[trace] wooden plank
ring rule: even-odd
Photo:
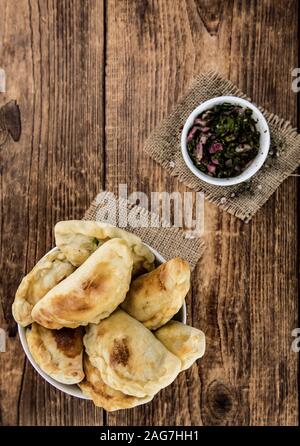
[[[7,93],[0,95],[1,104],[14,97],[20,103],[23,130],[20,143],[12,144],[0,152],[1,176],[0,194],[1,200],[1,275],[1,289],[0,326],[9,332],[6,353],[0,353],[0,424],[11,425],[56,425],[103,424],[103,413],[91,404],[69,397],[49,386],[33,369],[24,358],[10,309],[16,288],[22,277],[53,244],[52,230],[55,223],[60,219],[81,218],[104,180],[103,147],[103,96],[104,50],[103,5],[101,0],[82,1],[36,0],[0,0],[0,67],[5,69],[7,78]]]
[[[256,395],[250,399],[250,423],[256,425],[299,425],[299,395],[298,390],[299,356],[291,350],[292,330],[299,325],[298,282],[299,240],[297,234],[298,212],[297,203],[299,196],[298,179],[291,177],[282,185],[253,222],[251,233],[251,249],[249,266],[252,272],[249,283],[249,294],[251,333],[251,369],[249,395]],[[253,11],[253,16],[257,38],[247,53],[249,58],[252,48],[254,65],[260,69],[244,80],[242,88],[248,89],[251,82],[255,100],[297,125],[297,95],[291,90],[291,70],[298,65],[299,26],[297,22],[299,3],[293,0],[286,2],[266,2],[264,8]]]
[[[205,237],[207,244],[206,254],[194,274],[192,295],[188,302],[189,321],[207,333],[207,354],[199,364],[180,376],[173,385],[156,396],[151,404],[131,410],[109,415],[107,420],[110,425],[203,424],[209,425],[228,424],[269,424],[288,425],[298,423],[298,397],[297,388],[298,358],[290,349],[292,329],[298,325],[297,316],[298,277],[297,270],[297,222],[296,208],[297,194],[296,180],[292,178],[287,180],[248,226],[208,204],[205,207]],[[245,1],[177,1],[171,0],[149,1],[112,1],[107,3],[106,147],[106,188],[117,190],[118,183],[128,183],[130,190],[159,191],[186,190],[176,180],[168,178],[163,170],[143,154],[142,145],[148,134],[171,108],[193,77],[199,72],[213,68],[234,81],[258,102],[296,122],[296,97],[291,90],[290,69],[297,65],[297,19],[298,9],[296,0],[274,2],[267,0],[261,2]]]
[[[297,65],[297,1],[222,1],[137,0],[131,1],[111,0],[107,3],[106,154],[104,164],[103,135],[104,12],[101,0],[60,2],[52,0],[17,1],[18,17],[14,1],[0,0],[0,66],[7,72],[7,94],[0,93],[1,103],[16,97],[21,107],[23,127],[22,141],[0,151],[1,243],[1,289],[0,326],[10,333],[6,353],[1,353],[0,372],[0,424],[104,424],[102,411],[85,402],[69,398],[47,385],[24,360],[10,311],[11,302],[19,280],[52,245],[52,226],[61,218],[80,218],[104,180],[107,165],[106,188],[116,190],[120,182],[128,183],[130,191],[187,190],[174,179],[167,179],[164,171],[142,153],[142,144],[152,128],[166,115],[196,73],[213,68],[236,82],[258,102],[296,123],[296,96],[291,90],[290,69]],[[206,255],[194,273],[192,294],[188,301],[189,322],[206,331],[208,344],[206,357],[157,396],[152,403],[142,407],[108,415],[108,424],[174,425],[221,424],[298,424],[297,380],[298,358],[290,349],[292,329],[298,325],[297,230],[297,186],[295,178],[285,182],[251,224],[246,225],[209,204],[205,205],[205,223]]]

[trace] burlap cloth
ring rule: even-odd
[[[289,122],[259,107],[268,122],[271,135],[271,144],[270,153],[264,165],[250,181],[240,185],[225,187],[210,185],[200,180],[191,173],[182,158],[180,146],[180,137],[182,128],[189,114],[201,103],[213,97],[225,95],[233,95],[250,100],[245,94],[229,81],[222,78],[216,73],[211,72],[197,76],[190,88],[171,113],[152,133],[146,142],[144,151],[165,168],[170,175],[175,176],[187,186],[196,191],[202,191],[207,199],[246,222],[250,220],[253,216],[269,198],[283,181],[298,167],[300,160],[300,136],[292,127]]]
[[[191,239],[187,238],[187,234],[182,229],[171,227],[161,227],[165,223],[160,220],[158,216],[137,205],[133,204],[121,197],[116,197],[112,192],[103,192],[98,194],[85,214],[84,220],[93,220],[107,222],[116,226],[120,226],[124,229],[129,231],[137,235],[147,244],[158,251],[166,260],[179,256],[188,261],[192,270],[201,256],[204,248],[204,244],[201,238],[196,237]],[[134,217],[139,219],[139,223],[138,227],[132,226],[130,222],[130,215],[134,215]],[[124,222],[124,218],[125,212],[128,216],[128,221],[126,225],[120,225],[120,221]],[[155,221],[155,227],[152,225]]]

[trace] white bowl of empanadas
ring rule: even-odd
[[[205,337],[202,331],[186,325],[186,313],[185,298],[190,286],[190,270],[187,262],[178,257],[166,262],[158,252],[146,245],[135,235],[110,225],[93,221],[62,221],[55,226],[56,247],[44,256],[22,281],[17,291],[13,306],[13,315],[18,324],[20,339],[26,355],[33,366],[43,378],[59,390],[79,398],[92,399],[95,405],[110,411],[134,407],[150,401],[160,390],[173,382],[179,373],[192,365],[205,352]]]

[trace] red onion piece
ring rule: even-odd
[[[200,142],[199,142],[196,147],[196,151],[195,154],[196,158],[200,161],[202,159],[203,155],[203,144]]]
[[[207,168],[209,172],[210,173],[214,174],[216,170],[216,166],[214,164],[210,163],[207,165]]]
[[[203,146],[206,142],[208,138],[206,135],[202,135],[200,139],[201,144],[203,144]]]
[[[193,126],[190,130],[187,137],[187,143],[191,141],[193,138],[197,130],[200,130],[200,127],[197,126]]]
[[[222,150],[223,148],[222,144],[220,143],[214,143],[214,145],[213,143],[209,149],[209,153],[212,154],[216,153]]]
[[[196,123],[194,124],[200,124],[202,126],[206,126],[206,121],[204,121],[204,120],[200,118],[196,118],[194,122]]]

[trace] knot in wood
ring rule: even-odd
[[[209,386],[207,396],[208,407],[210,412],[210,415],[214,418],[226,420],[231,419],[236,412],[237,402],[234,392],[226,385],[222,383],[217,381],[213,381]]]

